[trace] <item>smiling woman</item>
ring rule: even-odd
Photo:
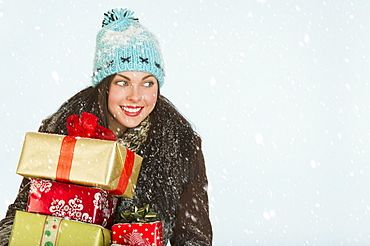
[[[156,78],[151,74],[144,72],[139,72],[127,71],[125,72],[120,72],[114,77],[109,89],[108,100],[108,108],[112,117],[109,118],[109,124],[111,129],[115,132],[117,136],[121,136],[124,131],[128,128],[136,127],[142,121],[152,112],[156,104],[158,93],[158,83]]]
[[[108,128],[114,132],[120,144],[143,157],[143,161],[133,199],[119,198],[118,206],[115,215],[115,223],[120,221],[120,213],[133,205],[142,207],[147,203],[158,212],[159,218],[162,222],[165,245],[170,241],[172,245],[212,245],[212,229],[209,217],[206,170],[201,145],[201,140],[190,124],[164,96],[160,95],[160,88],[164,82],[163,64],[157,39],[134,19],[132,11],[124,9],[115,9],[105,14],[103,26],[97,37],[92,86],[81,91],[65,102],[56,113],[43,121],[38,131],[67,135],[66,120],[70,115],[80,115],[85,112],[93,114],[99,118],[99,125]],[[24,179],[15,202],[10,205],[5,218],[0,222],[1,236],[0,245],[7,245],[16,210],[25,210],[27,206],[28,192],[30,184],[29,179]]]

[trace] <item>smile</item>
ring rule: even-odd
[[[123,110],[126,115],[131,116],[138,116],[141,112],[144,107],[132,106],[120,106],[122,110]]]

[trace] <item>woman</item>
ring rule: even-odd
[[[128,199],[120,198],[115,216],[115,223],[119,222],[119,213],[134,204],[140,207],[149,204],[157,211],[163,224],[165,243],[170,241],[172,245],[212,245],[212,230],[209,218],[207,187],[207,180],[203,155],[201,149],[201,141],[188,122],[164,96],[160,95],[160,89],[164,81],[163,63],[157,39],[133,17],[133,12],[126,9],[114,9],[105,14],[102,30],[98,33],[94,63],[93,85],[79,92],[63,104],[56,113],[42,122],[39,131],[67,135],[66,118],[70,115],[88,112],[98,116],[100,120],[99,124],[112,130],[116,135],[120,144],[130,149],[144,158],[136,188],[134,199]],[[28,198],[29,180],[23,179],[18,195],[14,203],[9,206],[6,216],[0,223],[1,235],[0,245],[7,245],[14,217],[15,210],[25,210]]]

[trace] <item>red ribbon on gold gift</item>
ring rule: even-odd
[[[110,194],[115,195],[123,195],[125,192],[131,175],[133,170],[135,156],[134,152],[130,151],[131,150],[126,149],[126,157],[125,161],[120,177],[117,187],[115,190],[109,191]]]
[[[74,149],[77,139],[74,137],[67,136],[63,138],[60,150],[60,152],[57,169],[56,172],[56,180],[63,182],[70,182],[70,174],[74,152]]]
[[[65,136],[62,141],[60,152],[56,173],[56,180],[58,181],[71,183],[70,178],[70,173],[72,166],[72,162],[74,154],[74,150],[77,139],[71,136]],[[116,189],[108,192],[114,195],[122,195],[125,193],[127,186],[129,182],[129,179],[132,173],[135,159],[135,153],[127,149],[126,150],[126,156],[125,160]]]

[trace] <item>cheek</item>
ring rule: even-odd
[[[157,97],[158,97],[157,93],[150,93],[147,97],[147,104],[152,106],[154,107],[157,101]]]
[[[108,97],[108,108],[111,108],[114,104],[115,100],[116,101],[115,97],[111,94],[109,94]]]
[[[120,101],[121,96],[122,97],[120,92],[116,90],[112,89],[109,92],[108,97],[108,101],[107,99],[108,105],[108,110],[109,110],[111,114],[115,114],[115,112],[111,112],[116,108]]]
[[[111,103],[116,103],[120,101],[124,95],[125,94],[123,90],[114,86],[111,86],[111,87],[108,94],[108,104]]]
[[[142,95],[146,105],[150,107],[152,106],[154,107],[156,103],[158,95],[158,91],[157,87],[152,87],[151,89],[145,90],[142,91]]]

